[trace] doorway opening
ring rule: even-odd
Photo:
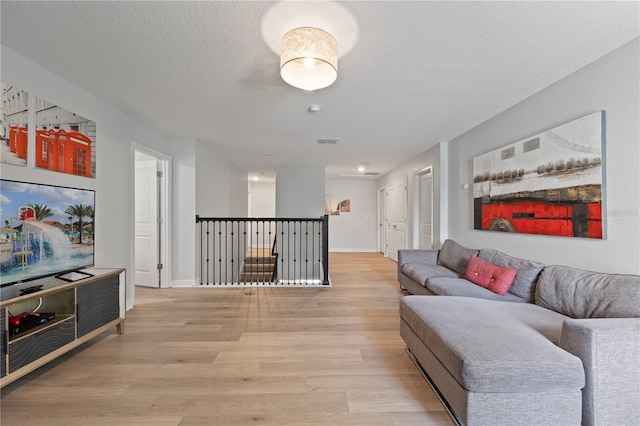
[[[419,170],[414,173],[414,186],[416,189],[414,192],[414,203],[413,244],[413,248],[418,249],[433,249],[433,232],[432,228],[433,208],[433,166],[429,165]]]
[[[134,144],[134,220],[135,224],[134,241],[134,285],[158,288],[165,288],[170,286],[170,225],[171,221],[170,212],[170,157],[147,147]]]

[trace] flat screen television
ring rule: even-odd
[[[0,283],[2,287],[43,277],[62,274],[94,265],[95,191],[44,184],[31,183],[0,179],[1,232],[0,237]]]

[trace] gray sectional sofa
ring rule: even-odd
[[[410,354],[446,403],[459,423],[467,425],[640,425],[640,276],[597,273],[563,266],[545,266],[537,262],[516,258],[492,249],[473,250],[448,239],[440,250],[400,250],[398,258],[398,278],[400,285],[412,294],[402,298],[400,304],[400,332]],[[509,291],[502,296],[464,279],[470,256],[476,256],[494,265],[515,269],[517,273]]]

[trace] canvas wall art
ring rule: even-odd
[[[96,126],[95,122],[47,101],[41,98],[36,98],[35,119],[36,128],[35,159],[35,166],[53,171],[87,177],[96,178]]]
[[[473,158],[474,229],[496,231],[601,239],[605,238],[605,229],[603,221],[604,175],[605,112],[599,111],[488,153]]]
[[[338,197],[332,196],[328,194],[325,194],[325,215],[338,216],[342,213],[346,213],[350,212],[350,199],[345,199]]]
[[[0,89],[2,93],[2,98],[0,108],[0,136],[1,140],[0,147],[0,162],[21,166],[27,166],[28,146],[28,93],[13,85],[4,82],[0,82]]]

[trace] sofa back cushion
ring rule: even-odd
[[[513,283],[509,290],[509,292],[526,300],[533,303],[535,299],[535,291],[537,282],[544,265],[541,263],[529,260],[513,257],[493,249],[484,248],[479,251],[478,257],[490,263],[503,267],[516,269],[517,273]]]
[[[478,255],[478,250],[474,249],[470,249],[462,246],[453,240],[447,239],[440,250],[438,258],[438,264],[445,266],[463,276],[464,276],[467,268],[470,257]]]
[[[564,266],[549,266],[543,270],[537,286],[535,303],[539,305],[574,318],[625,318],[640,317],[640,276],[615,274],[598,273]]]

